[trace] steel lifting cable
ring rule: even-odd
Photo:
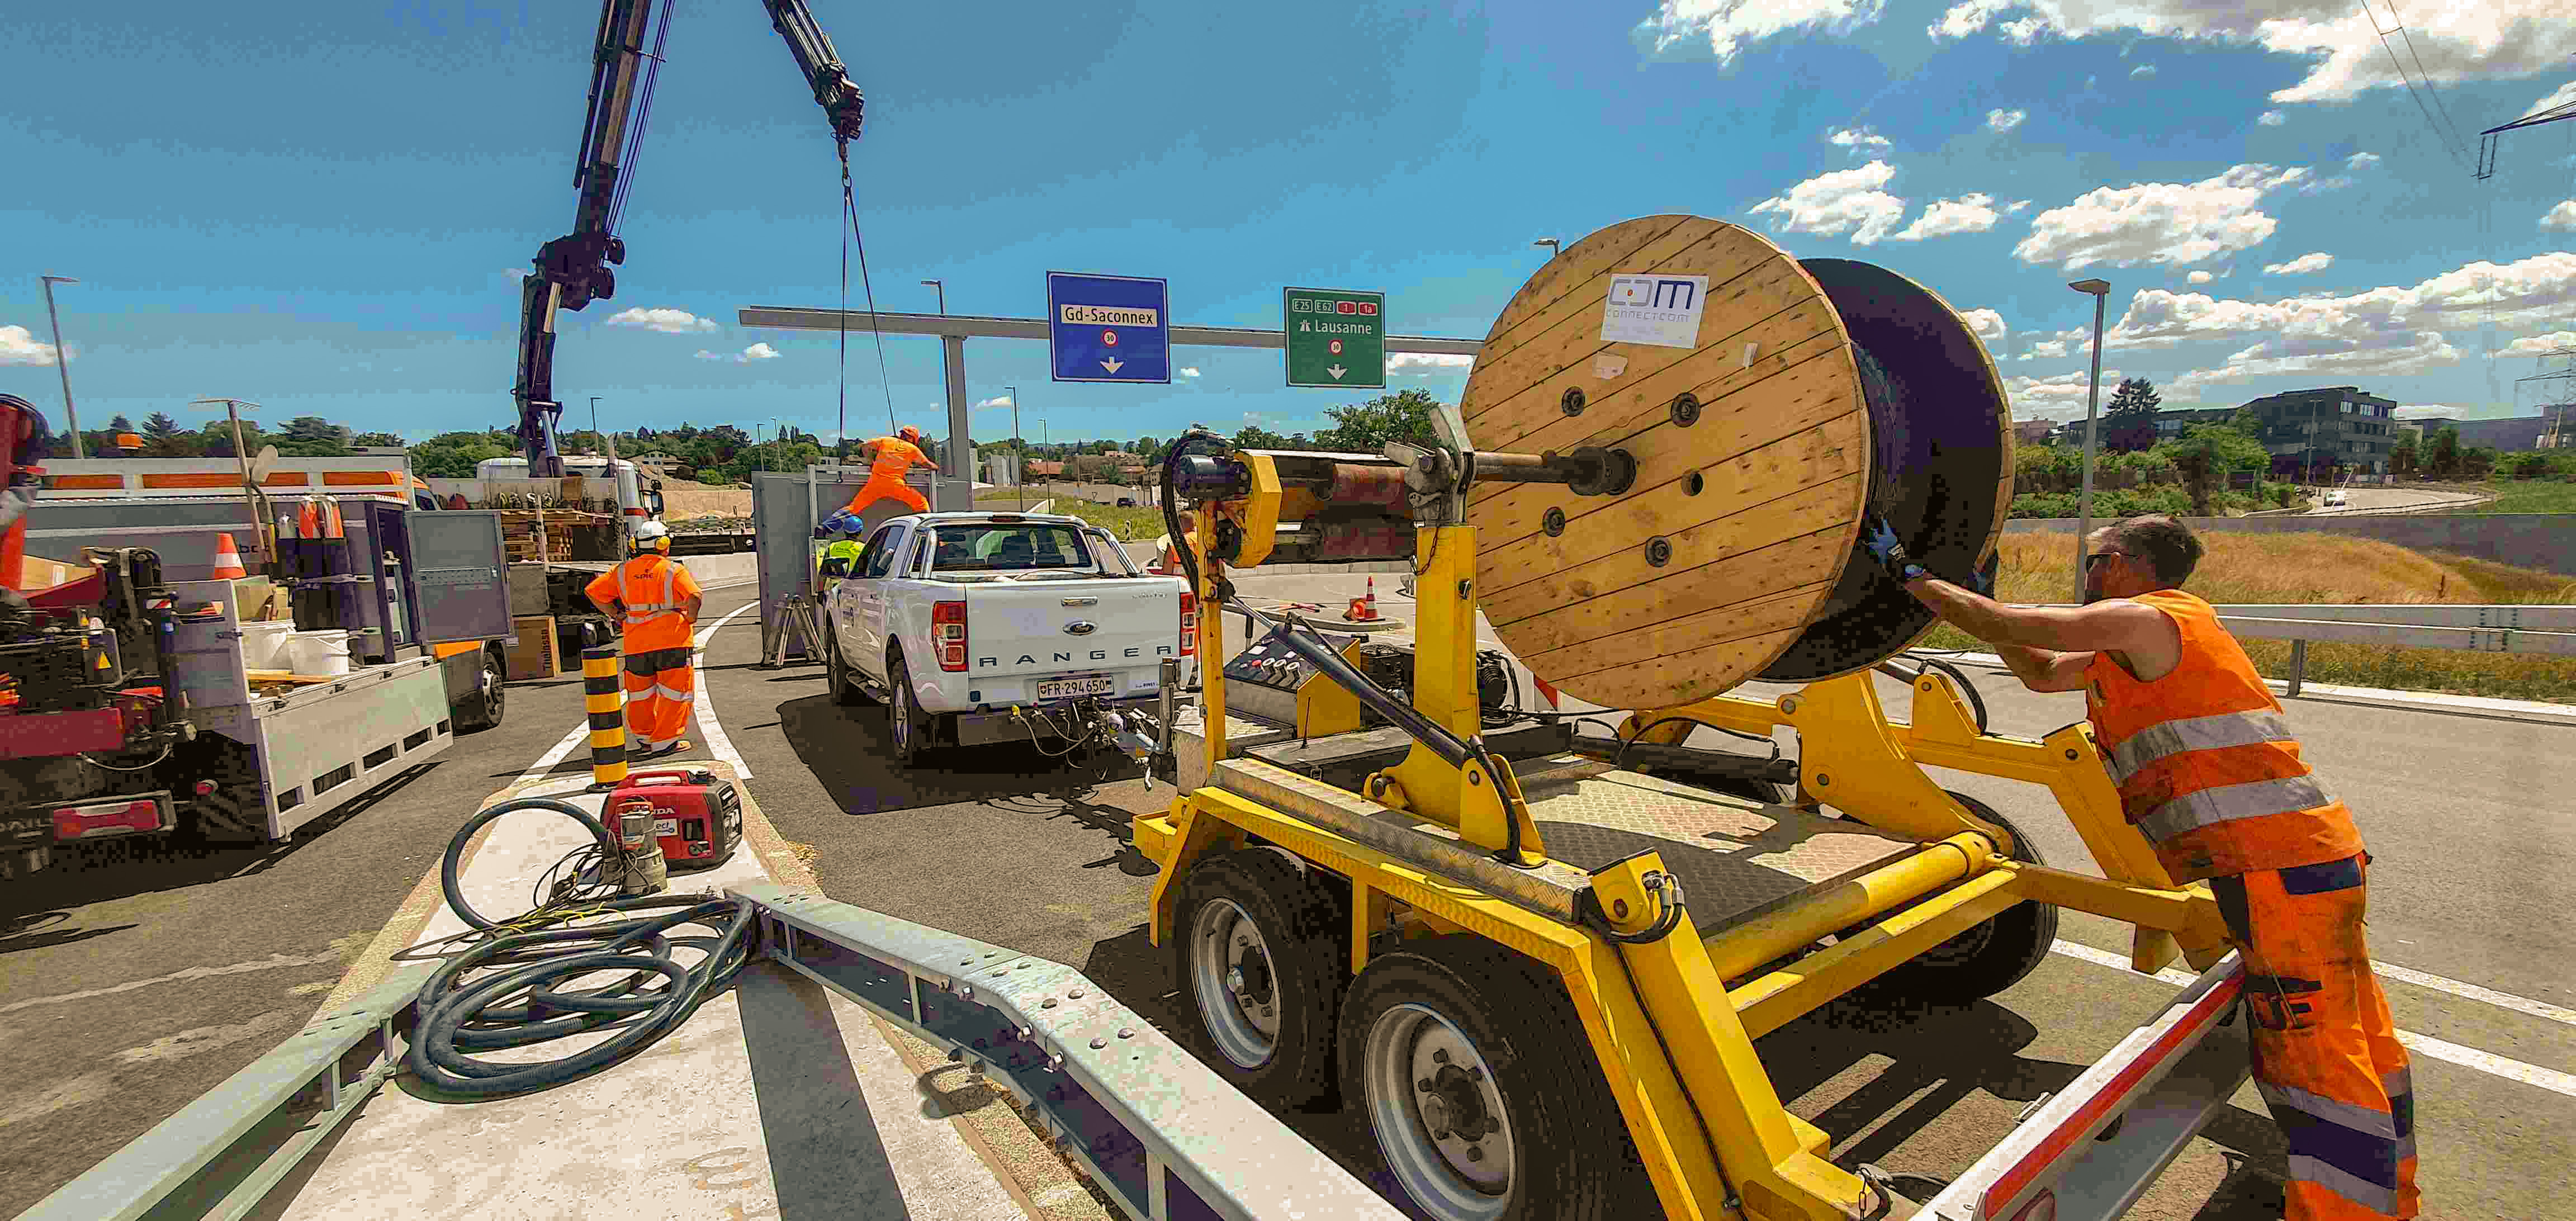
[[[848,140],[837,140],[841,171],[842,207],[847,224],[843,236],[841,283],[842,310],[840,316],[842,355],[842,426],[846,438],[846,287],[849,251],[852,241],[856,243],[872,331],[876,339],[881,388],[884,392],[890,432],[897,430],[896,414],[891,399],[890,381],[886,369],[882,337],[873,300],[872,283],[866,264],[863,235],[860,231],[847,150]],[[952,445],[964,445],[966,438],[951,438]]]

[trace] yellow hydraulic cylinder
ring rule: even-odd
[[[1861,924],[1947,884],[1984,872],[1995,862],[1992,843],[1981,833],[1964,831],[1864,875],[1832,887],[1806,892],[1782,907],[1705,940],[1709,956],[1720,977],[1731,980],[1839,930]]]
[[[1927,902],[1881,922],[1790,967],[1770,973],[1729,991],[1728,996],[1748,1037],[1759,1038],[2005,910],[2019,900],[2014,871],[1998,870],[1969,880]]]

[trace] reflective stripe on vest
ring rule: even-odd
[[[2138,819],[2138,826],[2151,840],[2161,842],[2193,830],[2242,819],[2308,810],[2327,804],[2331,799],[2310,774],[2292,777],[2199,789],[2161,804]]]
[[[628,595],[624,600],[627,608],[626,623],[631,626],[656,618],[680,613],[675,597],[673,565],[656,565],[654,574],[640,576],[630,567],[621,580],[622,591]],[[653,581],[658,577],[660,589],[658,598],[640,598],[632,595],[643,591],[643,583]]]
[[[2146,727],[2123,742],[2112,752],[2110,762],[2115,783],[2125,783],[2147,764],[2191,750],[2218,749],[2264,743],[2294,741],[2283,716],[2269,711],[2219,714],[2166,721]]]

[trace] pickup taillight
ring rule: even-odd
[[[933,604],[932,637],[942,671],[961,672],[967,669],[968,644],[966,618],[967,607],[965,601],[944,601]]]
[[[1197,600],[1194,593],[1184,591],[1180,597],[1180,656],[1194,656],[1198,639]]]

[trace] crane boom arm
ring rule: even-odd
[[[624,263],[624,244],[615,234],[616,210],[651,87],[650,67],[659,57],[647,50],[653,22],[653,0],[604,0],[575,178],[578,200],[572,232],[543,244],[522,284],[521,335],[514,395],[518,413],[517,436],[533,477],[559,477],[564,471],[555,443],[555,424],[563,408],[553,394],[552,373],[557,314],[614,297],[614,266]],[[861,134],[864,98],[804,0],[763,0],[764,7],[824,111],[840,152]]]

